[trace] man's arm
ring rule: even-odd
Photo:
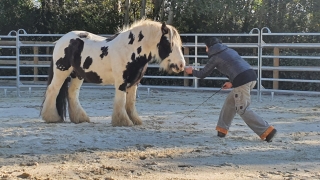
[[[231,86],[233,86],[231,82],[225,82],[223,86],[222,85],[222,89],[229,89],[233,87]]]
[[[208,63],[202,70],[198,71],[194,69],[192,68],[194,67],[187,67],[185,68],[185,72],[188,74],[192,74],[194,76],[202,79],[208,76],[215,68],[214,64]]]

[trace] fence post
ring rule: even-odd
[[[21,45],[20,38],[20,34],[27,34],[25,30],[24,29],[20,29],[17,31],[16,46],[16,77],[17,95],[19,97],[21,97],[20,92],[20,83],[21,85],[20,78],[20,43]]]
[[[16,34],[16,82],[17,96],[20,97],[20,40],[19,33],[20,33],[18,29],[18,32]]]
[[[278,67],[279,65],[279,58],[273,58],[273,65],[274,67]],[[279,77],[279,70],[273,70],[273,77],[274,79],[278,79]],[[278,89],[279,87],[279,81],[273,81],[273,89]],[[279,49],[280,48],[276,47],[274,49],[274,56],[279,56]]]
[[[260,31],[259,48],[260,46],[259,61],[258,65],[259,71],[258,71],[259,73],[258,78],[259,84],[258,82],[259,87],[258,91],[259,93],[258,98],[259,96],[259,102],[263,101],[262,100],[261,96],[262,92],[261,94],[262,80],[261,81],[262,77],[262,57],[263,45],[261,44],[265,44],[263,40],[263,31],[266,30],[267,30],[267,33],[271,33],[270,29],[267,27],[263,27]]]
[[[39,47],[35,46],[33,47],[34,55],[35,55],[34,58],[34,65],[37,65],[39,61],[39,57],[37,56],[39,53]],[[38,81],[38,77],[35,76],[38,75],[38,67],[34,67],[34,76],[35,74],[34,80],[35,82]]]
[[[198,57],[197,59],[198,53],[198,37],[196,34],[195,39],[195,68],[199,68],[197,67],[198,63]],[[198,78],[194,77],[195,79],[194,78],[194,82],[193,85],[194,83],[194,88],[198,88]]]
[[[189,50],[190,52],[189,47],[185,47],[184,50],[184,55],[189,55]],[[189,79],[184,79],[184,86],[189,86]],[[188,67],[189,63],[189,57],[185,57],[186,64]],[[184,76],[188,76],[189,75],[185,72],[184,71]]]

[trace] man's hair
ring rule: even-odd
[[[215,37],[212,37],[207,39],[206,38],[205,42],[204,42],[207,47],[209,47],[213,46],[213,45],[218,43],[222,43],[223,42],[219,39]]]

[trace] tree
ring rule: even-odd
[[[0,34],[6,34],[10,32],[12,30],[24,29],[28,31],[34,28],[30,25],[33,25],[35,23],[34,14],[35,14],[34,7],[32,0],[1,0],[0,7]]]
[[[125,0],[124,11],[124,25],[129,25],[129,16],[130,18],[129,12],[130,8],[131,0]]]
[[[160,13],[161,7],[163,3],[164,0],[152,0],[153,6],[154,6],[153,11],[153,19],[156,20],[160,20]]]
[[[146,16],[146,10],[145,12],[146,8],[146,0],[141,0],[141,7],[140,16],[141,18]]]

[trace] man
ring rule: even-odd
[[[225,83],[221,89],[228,89],[233,87],[233,90],[229,93],[221,110],[218,122],[216,128],[219,137],[225,137],[227,134],[233,119],[236,114],[239,114],[246,124],[263,140],[264,140],[270,143],[278,131],[274,127],[270,125],[254,112],[249,107],[251,100],[250,92],[256,84],[257,76],[255,72],[247,62],[234,50],[225,45],[217,38],[213,37],[205,41],[206,47],[206,51],[209,57],[209,61],[202,70],[198,71],[189,66],[185,68],[186,73],[202,79],[208,76],[215,68],[223,74],[227,76],[230,81]]]

